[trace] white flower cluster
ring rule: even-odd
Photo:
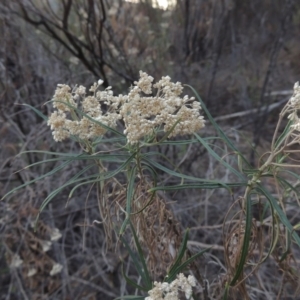
[[[144,299],[147,300],[179,300],[179,292],[181,291],[185,294],[185,298],[188,299],[193,299],[192,296],[192,287],[196,287],[196,281],[194,277],[190,275],[187,277],[184,276],[184,274],[180,273],[174,281],[170,283],[164,282],[163,283],[159,282],[154,282],[154,287],[152,290],[148,291],[149,296]]]
[[[62,235],[59,230],[58,228],[52,228],[50,233],[50,237],[51,241],[55,241],[59,240],[62,236]]]
[[[52,267],[52,268],[50,272],[50,276],[53,276],[60,273],[62,271],[63,267],[61,264],[57,263],[55,263]]]
[[[17,268],[21,266],[23,262],[23,261],[18,254],[14,254],[11,261],[10,266],[12,268]]]
[[[92,119],[113,128],[116,127],[117,120],[122,119],[125,124],[125,132],[129,144],[136,144],[141,138],[154,134],[156,130],[161,128],[166,132],[170,132],[170,137],[178,135],[189,134],[193,133],[204,127],[204,123],[203,116],[200,115],[201,104],[193,98],[186,96],[180,98],[183,88],[180,82],[172,83],[169,76],[164,77],[155,84],[152,83],[154,79],[145,72],[140,71],[140,77],[139,81],[135,82],[128,95],[113,96],[110,86],[104,91],[97,91],[98,87],[104,82],[100,80],[89,89],[95,95],[91,96],[86,96],[85,88],[81,86],[77,88],[71,93],[70,87],[66,85],[59,85],[53,97],[54,107],[58,109],[49,118],[48,123],[53,132],[53,136],[56,141],[61,141],[67,138],[71,135],[77,136],[81,139],[90,139],[104,135],[107,129],[89,119]],[[76,113],[77,120],[72,116],[73,108],[77,108],[77,103],[81,98],[80,108],[89,118],[85,117],[79,118]],[[107,112],[102,115],[101,103],[107,105]],[[67,113],[71,114],[73,120],[67,120]],[[152,96],[154,87],[156,90],[156,95]]]
[[[289,101],[289,104],[292,110],[291,114],[288,117],[289,119],[293,121],[293,125],[290,127],[298,131],[300,131],[300,120],[298,116],[297,112],[300,108],[300,89],[299,82],[296,82],[294,85],[294,91],[292,96]]]
[[[120,100],[120,97],[114,97],[110,87],[103,91],[96,91],[103,82],[99,79],[98,83],[94,83],[90,90],[93,94],[92,96],[86,96],[86,89],[82,86],[76,87],[72,93],[70,86],[60,84],[58,85],[53,98],[53,105],[57,110],[52,113],[48,120],[48,124],[51,128],[54,140],[57,141],[62,141],[72,135],[76,136],[80,139],[92,139],[104,135],[106,131],[105,128],[95,121],[99,122],[110,127],[116,127],[116,123],[121,117],[117,111]],[[105,114],[102,113],[101,102],[109,105],[109,108]],[[81,116],[75,112],[79,105],[81,110],[86,116]],[[67,113],[72,116],[72,120],[68,119]]]
[[[294,85],[294,90],[293,95],[290,99],[290,101],[289,99],[291,105],[296,109],[300,109],[300,87],[299,82],[296,82]]]
[[[126,128],[124,132],[127,136],[129,143],[133,144],[139,141],[142,137],[151,135],[155,129],[163,128],[164,132],[169,132],[178,121],[178,123],[170,134],[170,137],[178,135],[189,134],[193,133],[204,127],[204,123],[203,116],[200,116],[200,103],[193,98],[187,96],[179,97],[183,90],[181,83],[172,83],[169,76],[164,77],[155,84],[152,84],[153,78],[140,70],[140,80],[137,82],[128,95],[128,99],[121,108],[121,113],[125,123]],[[153,93],[153,88],[157,89],[156,96],[144,96],[143,93],[149,95]]]

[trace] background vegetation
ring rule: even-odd
[[[167,10],[155,8],[147,0],[136,3],[121,1],[89,0],[36,1],[32,0],[3,0],[0,4],[0,106],[0,196],[17,186],[35,178],[55,167],[57,162],[50,165],[37,165],[29,170],[17,171],[44,158],[39,154],[25,154],[17,157],[18,152],[35,149],[62,152],[80,152],[79,147],[74,142],[55,143],[48,128],[41,118],[20,104],[28,103],[48,115],[51,107],[43,104],[51,98],[58,83],[90,85],[100,78],[104,80],[104,86],[112,86],[121,93],[138,78],[139,70],[143,70],[157,79],[168,74],[173,80],[192,85],[202,97],[211,113],[252,162],[256,160],[255,151],[261,152],[269,146],[280,109],[290,97],[294,83],[300,79],[300,5],[298,1],[286,0],[221,1],[205,0],[178,0],[174,8]],[[102,225],[92,222],[99,219],[95,194],[91,193],[88,202],[85,198],[90,189],[81,187],[66,206],[69,190],[59,194],[43,212],[35,233],[32,226],[43,199],[84,166],[78,161],[58,177],[46,178],[14,195],[11,199],[0,202],[0,294],[1,299],[112,299],[128,292],[121,270],[120,253],[107,252]],[[191,228],[189,245],[191,253],[207,247],[213,247],[197,263],[197,269],[209,289],[211,299],[218,299],[225,269],[222,225],[226,212],[233,202],[232,196],[221,190],[190,190],[162,195],[167,202],[173,202],[171,209],[182,229]],[[260,269],[250,285],[252,299],[293,299],[298,284],[297,279],[285,276],[284,267],[278,269],[274,260],[270,259]],[[210,158],[203,147],[193,145],[180,149],[168,147],[158,149],[180,164],[181,171],[189,175],[227,181],[231,175]],[[53,241],[48,252],[42,246],[53,237],[53,228],[58,228],[63,237]],[[300,209],[290,206],[286,212],[294,223],[299,222]],[[24,261],[21,269],[9,268],[16,254]],[[48,275],[56,262],[64,265],[63,271],[55,276]],[[132,263],[123,250],[124,268],[130,273]],[[208,123],[204,134],[209,136],[213,129]],[[31,276],[29,271],[35,266],[39,272]],[[236,189],[233,198],[238,197],[240,191]],[[270,189],[274,188],[274,182],[270,181]]]

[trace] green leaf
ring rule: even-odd
[[[77,159],[77,157],[71,157],[71,158],[59,166],[58,166],[52,170],[43,175],[39,176],[39,177],[29,181],[13,189],[3,196],[1,199],[2,200],[8,196],[16,192],[16,191],[40,180],[50,176],[56,173],[61,170],[73,161]]]
[[[48,121],[48,117],[41,113],[41,111],[40,111],[34,107],[28,104],[20,104],[28,107],[31,109],[38,115],[43,119],[46,121]]]
[[[279,261],[281,262],[285,260],[290,252],[291,252],[291,243],[292,245],[291,233],[289,232],[287,232],[286,239],[286,249],[284,253],[282,255]]]
[[[131,212],[131,204],[134,194],[135,191],[134,188],[136,178],[136,174],[137,166],[135,165],[130,169],[128,181],[126,196],[127,201],[126,202],[126,211],[128,214],[128,216]]]
[[[176,259],[176,260],[170,269],[168,273],[168,278],[167,282],[169,282],[173,281],[176,275],[175,270],[176,272],[176,270],[180,264],[185,252],[186,251],[188,238],[189,231],[188,228],[185,232],[182,242],[178,251],[178,256]]]
[[[265,189],[262,185],[258,184],[256,188],[259,191],[266,197],[272,207],[276,212],[283,225],[285,225],[290,233],[291,233],[298,246],[300,246],[300,239],[298,234],[294,231],[293,227],[280,207],[277,202],[277,201],[268,190]]]
[[[226,144],[233,150],[239,154],[241,158],[248,167],[251,168],[251,167],[248,161],[247,160],[236,147],[233,142],[232,142],[218,125],[215,121],[213,117],[211,115],[205,104],[197,92],[192,86],[188,85],[185,85],[191,89],[200,103],[202,108],[205,112],[209,120],[218,133],[219,135]]]
[[[219,156],[206,142],[205,140],[200,137],[197,133],[194,133],[194,134],[199,141],[207,150],[212,157],[213,157],[223,165],[240,179],[244,179],[244,175],[242,174],[232,167]]]
[[[130,225],[133,235],[134,239],[138,252],[139,258],[141,262],[143,267],[144,278],[146,285],[146,287],[149,291],[152,287],[152,283],[150,275],[147,268],[146,262],[144,258],[143,252],[141,247],[137,236],[134,228],[131,222],[130,221]]]
[[[120,238],[127,250],[131,258],[138,273],[141,277],[143,282],[146,286],[147,287],[143,287],[143,290],[147,291],[151,289],[152,288],[152,284],[149,273],[148,272],[146,264],[141,247],[140,246],[139,242],[134,229],[131,223],[129,221],[133,235],[136,246],[137,247],[138,255],[132,250],[129,244],[121,234]]]
[[[138,285],[135,281],[130,279],[126,274],[125,275],[124,269],[122,264],[122,274],[124,277],[127,283],[128,283],[132,286],[139,290],[147,291],[147,289],[146,289],[140,285]]]
[[[150,165],[151,165],[165,172],[170,175],[181,178],[182,179],[186,179],[194,181],[202,182],[207,183],[211,183],[215,184],[217,183],[222,186],[229,191],[230,191],[229,187],[225,184],[224,183],[212,180],[210,180],[198,178],[191,176],[185,175],[174,171],[152,160],[145,157],[143,159]]]
[[[113,300],[143,300],[146,298],[143,296],[134,296],[128,295],[126,296],[118,297]]]
[[[173,125],[170,129],[170,130],[166,132],[162,138],[158,142],[150,143],[142,143],[142,146],[153,146],[162,144],[169,136],[174,129],[179,122],[180,124],[180,119],[178,119]]]
[[[174,191],[188,189],[213,189],[224,188],[224,185],[217,182],[215,183],[204,183],[200,184],[194,183],[196,184],[184,184],[169,186],[157,186],[150,189],[148,190],[151,192],[160,190],[165,191]],[[225,183],[225,185],[229,188],[238,187],[242,187],[247,186],[247,182],[240,182],[242,183],[237,182],[239,183]]]
[[[226,281],[224,295],[223,296],[223,300],[227,300],[228,299],[228,295],[230,286]]]
[[[53,161],[62,161],[66,160],[71,157],[76,157],[75,159],[76,161],[83,160],[99,160],[111,162],[124,162],[129,157],[128,153],[121,154],[123,153],[115,154],[108,153],[100,154],[86,154],[84,153],[79,156],[76,154],[69,153],[64,155],[60,153],[59,154],[53,153],[55,152],[39,151],[25,151],[19,154],[32,153],[37,153],[46,154],[54,156],[62,156],[58,158],[49,159],[37,162],[29,165],[23,169],[27,169],[31,167],[36,165]]]
[[[69,185],[74,184],[74,182],[77,182],[77,179],[83,174],[95,165],[88,165],[79,172],[65,183],[58,188],[53,191],[45,198],[40,207],[38,215],[36,221],[36,223],[38,219],[40,214],[52,199],[60,192],[66,187]],[[82,178],[78,180],[84,180],[87,178]],[[94,176],[96,175],[91,175]]]
[[[137,256],[132,250],[130,247],[129,243],[127,243],[127,242],[121,234],[120,238],[122,242],[127,250],[129,254],[129,255],[133,261],[135,267],[137,271],[143,280],[145,281],[145,276],[142,268],[139,261],[138,262]],[[148,289],[144,288],[142,289],[146,290]]]
[[[126,199],[126,217],[123,223],[119,232],[120,235],[124,233],[125,230],[128,223],[131,212],[131,207],[132,201],[134,194],[134,182],[135,184],[137,166],[136,165],[132,167],[129,172],[127,188]]]
[[[197,253],[188,259],[183,263],[177,267],[174,271],[173,278],[174,279],[177,274],[181,272],[190,264],[196,259],[201,256],[206,252],[209,250],[210,250],[211,246],[210,248],[205,249]]]
[[[126,168],[128,164],[130,164],[133,158],[135,157],[136,153],[133,153],[124,163],[115,170],[110,172],[106,172],[100,175],[99,176],[99,180],[96,181],[101,181],[102,181],[106,179],[112,178],[113,177],[119,173],[124,169]],[[93,181],[87,181],[83,183],[81,183],[75,186],[71,191],[69,195],[69,198],[73,196],[72,195],[77,188],[81,186],[87,184],[96,182],[94,181],[96,180],[91,180]],[[104,175],[105,174],[107,175]]]
[[[115,144],[120,142],[124,142],[124,140],[127,140],[123,137],[106,138],[102,138],[104,137],[102,135],[101,139],[97,139],[94,141],[92,145],[95,147],[97,145],[102,144],[106,144],[110,143],[111,144]]]
[[[245,210],[246,208],[245,231],[243,241],[243,245],[241,251],[241,255],[237,269],[235,274],[230,284],[232,287],[239,280],[243,271],[246,261],[248,253],[248,250],[251,238],[252,217],[252,207],[251,198],[251,194],[250,192],[245,200],[246,201],[246,205]]]
[[[284,141],[286,137],[286,136],[290,134],[290,128],[293,123],[293,121],[291,120],[289,120],[284,130],[281,134],[277,139],[275,143],[275,149],[277,149]]]
[[[211,248],[205,249],[199,252],[192,256],[184,262],[183,263],[181,262],[187,247],[188,236],[189,230],[186,230],[185,234],[184,235],[183,240],[178,251],[178,256],[176,260],[170,269],[166,278],[165,277],[165,281],[169,283],[173,281],[176,277],[176,275],[183,271],[185,268],[197,258],[202,255]]]

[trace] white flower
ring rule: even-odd
[[[62,235],[59,230],[58,228],[55,228],[51,231],[50,236],[51,241],[56,241],[62,237]]]
[[[154,287],[149,292],[148,290],[149,297],[146,297],[145,300],[179,300],[179,291],[180,291],[184,292],[186,299],[191,299],[192,293],[192,287],[196,286],[196,281],[194,277],[190,275],[189,275],[187,279],[184,275],[184,274],[180,273],[175,280],[170,283],[164,282],[162,283],[158,282],[154,282]]]
[[[104,82],[104,81],[100,79],[99,78],[98,83],[99,86],[103,84]]]
[[[80,85],[75,91],[75,95],[76,94],[80,96],[84,96],[86,92],[86,88],[84,86]]]
[[[63,268],[63,266],[61,264],[57,263],[55,264],[54,264],[51,271],[50,272],[50,276],[53,276],[59,273],[60,273]]]
[[[74,100],[73,99],[71,92],[70,93],[71,89],[68,85],[62,84],[58,84],[54,95],[52,101],[53,99],[53,107],[57,108],[59,111],[64,112],[70,111],[71,109],[67,104],[68,104],[75,107],[77,106]]]
[[[14,254],[14,256],[12,258],[10,265],[11,268],[17,268],[21,266],[23,262],[23,261],[18,254]]]
[[[296,82],[294,85],[294,90],[293,94],[288,103],[289,104],[289,108],[288,112],[290,113],[287,118],[291,120],[293,122],[291,126],[292,131],[293,130],[300,131],[300,120],[298,116],[298,110],[300,110],[300,87],[299,82]]]
[[[197,286],[196,285],[196,280],[194,276],[190,275],[189,274],[187,281],[188,279],[188,283],[193,287]]]
[[[140,79],[137,83],[135,80],[134,84],[136,84],[141,90],[143,92],[146,94],[151,94],[152,92],[152,83],[154,79],[153,77],[148,75],[147,73],[140,71]]]
[[[292,107],[292,108],[297,110],[300,109],[300,87],[299,82],[296,82],[294,85],[294,91],[292,96],[289,101],[289,102]]]
[[[79,59],[78,58],[73,56],[73,58],[72,56],[69,60],[72,64],[77,65],[79,63]]]
[[[35,275],[37,273],[37,269],[33,268],[31,268],[28,270],[27,277],[31,277]]]
[[[42,251],[45,252],[49,251],[51,247],[52,243],[49,241],[45,241],[41,240],[40,243],[42,247]]]
[[[101,109],[100,104],[96,98],[92,96],[88,96],[82,101],[82,105],[83,111],[87,114],[92,117],[96,117],[101,114]]]
[[[63,112],[59,110],[58,111],[54,111],[49,118],[47,123],[53,131],[52,134],[55,141],[62,141],[70,136],[69,132],[66,129],[66,114]]]

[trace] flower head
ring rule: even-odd
[[[12,268],[17,268],[21,266],[23,262],[23,261],[18,254],[14,254],[11,261],[10,266]]]
[[[53,107],[58,109],[59,111],[64,112],[70,111],[71,109],[67,104],[71,105],[76,107],[76,103],[73,99],[72,95],[70,91],[72,89],[67,85],[63,84],[59,84],[58,83],[57,88],[53,97]]]
[[[57,263],[55,263],[52,268],[50,272],[50,276],[53,276],[60,273],[62,271],[63,267],[61,264]]]
[[[296,82],[294,85],[294,91],[292,96],[289,101],[291,105],[294,109],[300,109],[300,89],[299,82]]]
[[[135,144],[142,138],[146,136],[151,136],[154,132],[160,128],[165,132],[169,132],[169,137],[193,133],[199,130],[205,126],[203,118],[200,114],[201,107],[199,102],[195,101],[194,97],[190,98],[188,96],[180,97],[183,90],[181,83],[172,83],[169,76],[164,77],[154,85],[152,85],[153,78],[140,71],[140,79],[131,90],[125,102],[122,106],[120,111],[126,127],[124,132],[127,136],[129,144]],[[141,93],[150,94],[153,88],[157,88],[157,92],[155,96],[145,96]]]
[[[179,300],[179,292],[183,292],[185,294],[185,298],[187,299],[191,299],[192,293],[192,287],[196,287],[196,281],[194,277],[190,275],[189,274],[188,278],[183,275],[185,274],[180,273],[175,280],[170,283],[164,282],[163,283],[159,282],[154,282],[154,288],[149,291],[148,292],[149,296],[144,299],[147,300]]]
[[[300,131],[300,120],[298,116],[298,111],[300,108],[300,89],[299,82],[296,82],[294,85],[294,90],[293,94],[288,103],[289,110],[288,110],[290,114],[288,115],[288,119],[289,119],[293,122],[291,126],[292,131],[293,130]]]
[[[58,85],[53,100],[54,100],[53,105],[57,110],[52,113],[48,120],[48,124],[52,131],[53,137],[55,141],[62,141],[71,136],[75,136],[82,140],[93,139],[104,135],[107,130],[102,124],[111,127],[116,127],[116,123],[120,118],[118,111],[120,104],[125,99],[122,95],[117,97],[113,96],[113,92],[109,89],[101,92],[96,90],[103,83],[100,79],[98,82],[93,84],[89,91],[95,95],[86,96],[86,89],[82,85],[74,89],[73,93],[70,92],[71,88],[66,85]],[[77,110],[72,109],[72,107],[77,108],[76,100],[81,100],[79,104],[81,110],[83,114],[78,113]],[[109,108],[104,114],[101,107],[101,103],[111,106]],[[71,107],[61,102],[63,100],[71,105]]]
[[[153,77],[148,75],[147,73],[140,71],[140,79],[137,83],[136,80],[134,83],[140,90],[146,94],[151,94],[152,92],[152,83],[154,79]]]
[[[190,134],[199,130],[205,126],[203,118],[200,114],[201,107],[199,102],[192,97],[185,96],[181,97],[183,87],[180,82],[173,83],[169,76],[162,77],[157,83],[153,84],[153,77],[144,72],[140,71],[140,79],[135,82],[128,95],[121,95],[115,96],[110,86],[103,91],[97,90],[104,81],[100,80],[93,84],[89,90],[93,94],[86,96],[86,89],[82,86],[76,87],[71,93],[71,88],[67,85],[59,84],[56,90],[53,99],[53,105],[57,110],[49,117],[48,124],[51,128],[53,132],[54,141],[62,141],[71,136],[75,136],[82,140],[93,139],[105,134],[107,130],[106,126],[113,128],[117,127],[117,120],[123,119],[125,126],[124,134],[125,132],[129,144],[135,144],[145,137],[153,137],[159,129],[167,133],[171,137],[179,135]],[[78,114],[77,102],[80,110],[83,112]],[[156,94],[153,96],[153,89],[156,89]],[[105,112],[101,111],[103,106],[105,107]]]

